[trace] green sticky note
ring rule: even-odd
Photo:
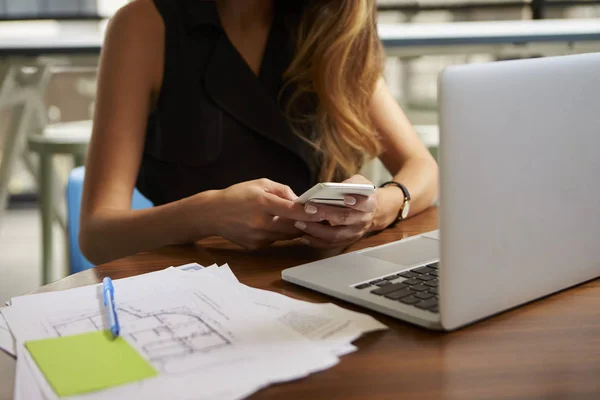
[[[39,368],[58,396],[62,397],[100,390],[156,376],[158,372],[143,358],[121,336],[113,340],[109,331],[100,331],[90,333],[31,341],[24,343]]]

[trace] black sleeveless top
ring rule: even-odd
[[[192,0],[153,0],[165,24],[164,70],[162,86],[155,109],[148,118],[144,150],[137,181],[137,188],[157,206],[212,189],[222,189],[234,184],[263,177],[288,185],[299,195],[317,182],[318,158],[314,149],[294,133],[285,119],[278,97],[283,86],[282,75],[292,59],[293,51],[288,21],[293,11],[288,0],[275,0],[275,13],[258,78],[253,72],[229,40],[222,27],[214,1]]]

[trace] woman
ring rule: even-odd
[[[398,183],[403,184],[411,196],[411,216],[430,206],[437,196],[437,166],[393,98],[381,77],[383,56],[376,30],[375,2],[371,0],[137,0],[121,9],[109,23],[100,63],[98,91],[92,139],[89,150],[81,218],[80,245],[88,260],[98,264],[134,253],[171,244],[188,243],[216,234],[251,250],[281,240],[298,238],[307,245],[320,248],[346,247],[367,232],[383,229],[398,219],[406,198],[399,184],[379,188],[372,197],[346,196],[346,208],[311,204],[300,206],[293,199],[319,181],[369,182],[357,174],[366,157],[379,157]],[[130,210],[131,193],[135,186],[156,205],[149,210]]]

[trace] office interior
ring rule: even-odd
[[[42,40],[47,32],[54,32],[58,23],[93,23],[100,32],[119,8],[134,0],[0,0],[0,166],[0,305],[14,297],[30,293],[49,283],[59,282],[52,290],[62,289],[60,281],[74,274],[73,241],[68,232],[69,219],[74,217],[69,211],[67,186],[75,170],[84,165],[94,117],[94,104],[97,91],[98,52],[54,51],[50,45],[47,55],[34,49],[36,40]],[[446,66],[600,52],[600,28],[581,41],[587,33],[561,37],[570,22],[583,20],[600,25],[600,0],[372,0],[377,2],[377,21],[382,26],[419,28],[437,25],[444,27],[427,38],[427,30],[418,34],[422,42],[441,40],[442,44],[431,46],[391,40],[384,42],[385,59],[385,78],[394,97],[408,117],[420,139],[436,160],[441,137],[438,104],[438,77]],[[558,23],[550,44],[521,38],[517,41],[500,39],[482,43],[476,38],[462,38],[460,43],[444,42],[444,37],[465,24],[478,23],[480,32],[499,28],[485,23],[506,22],[498,36],[510,36],[513,27],[530,27],[539,20]],[[460,339],[435,337],[448,346],[448,354],[428,354],[451,363],[452,358],[459,359],[458,343],[462,352],[483,351],[495,333],[483,330],[480,343],[460,343]],[[377,185],[392,178],[378,159],[363,166],[361,173]],[[491,386],[464,398],[510,398],[511,391],[504,392]],[[408,349],[408,354],[432,341],[433,333],[414,334],[415,349]],[[450,374],[442,379],[450,392],[464,383]],[[32,39],[15,52],[11,41],[31,34]],[[580,390],[592,398],[600,391],[600,386],[593,385]],[[518,355],[508,355],[498,363],[508,365],[518,359]],[[0,399],[12,391],[0,388]],[[557,376],[557,381],[566,380],[569,376]],[[532,321],[530,334],[537,329]],[[424,355],[423,367],[429,368]]]
[[[40,219],[39,175],[33,165],[28,165],[19,154],[7,182],[7,203],[0,217],[0,299],[3,303],[13,296],[30,292],[44,283],[42,268],[43,238]],[[378,22],[394,24],[446,23],[470,21],[524,21],[543,19],[573,20],[577,19],[600,18],[600,4],[591,0],[554,2],[550,1],[466,0],[378,0]],[[413,55],[409,57],[389,56],[386,62],[385,77],[394,95],[426,144],[435,156],[438,139],[436,102],[437,76],[444,67],[457,64],[483,62],[506,59],[545,56],[534,49],[507,46],[503,49],[480,50],[463,55],[460,48],[439,54]],[[37,98],[28,101],[42,103],[36,105],[47,125],[58,130],[64,129],[69,136],[69,123],[83,123],[84,127],[76,130],[87,130],[92,119],[96,84],[95,56],[85,60],[82,68],[76,56],[62,55],[49,55],[26,60],[18,72],[25,85],[39,73],[39,64],[48,63],[55,64],[48,72],[47,82]],[[0,4],[0,35],[9,38],[31,20],[42,20],[50,23],[54,20],[107,19],[127,0],[2,0]],[[47,275],[47,281],[54,281],[69,275],[68,241],[64,223],[53,217],[52,232],[52,255],[51,268]],[[75,165],[74,154],[54,154],[52,158],[53,169],[56,173],[54,207],[65,208],[64,189],[69,173]],[[15,108],[9,104],[0,108],[0,149],[5,150]],[[388,176],[381,164],[375,162],[365,167],[364,174],[375,182],[383,182]],[[15,61],[5,52],[0,57],[4,75]],[[567,45],[550,50],[549,55],[569,54],[570,49]],[[34,164],[38,155],[33,152],[32,157]]]
[[[6,209],[1,213],[0,222],[0,301],[5,301],[13,296],[29,292],[42,285],[42,239],[40,216],[39,176],[19,156],[8,180]],[[399,24],[432,23],[448,23],[466,21],[527,21],[539,19],[564,19],[600,18],[600,5],[593,1],[568,1],[555,4],[551,1],[534,1],[482,0],[478,1],[446,0],[409,1],[397,0],[378,0],[379,22]],[[459,49],[440,55],[411,56],[406,58],[394,56],[387,57],[385,77],[396,98],[424,141],[434,154],[438,140],[436,103],[437,75],[446,66],[464,63],[485,62],[503,59],[545,56],[535,52],[530,54],[517,48],[507,48],[507,50],[461,54]],[[82,68],[65,56],[56,55],[36,60],[27,60],[19,72],[25,81],[37,73],[36,63],[50,62],[57,65],[50,73],[41,97],[43,104],[39,105],[48,125],[61,129],[61,124],[93,120],[93,107],[96,88],[94,60],[86,60],[86,66]],[[80,19],[109,18],[126,0],[27,0],[2,0],[0,4],[0,35],[8,37],[29,20]],[[50,282],[69,275],[68,244],[64,225],[53,219],[53,252],[52,268],[47,277]],[[58,179],[54,184],[58,203],[55,207],[65,207],[63,195],[68,174],[74,166],[74,156],[66,154],[57,154],[52,157],[52,163]],[[0,109],[0,149],[4,150],[4,144],[11,128],[10,123],[15,107],[6,106]],[[385,181],[386,173],[379,163],[365,167],[365,174],[374,181]],[[4,74],[11,60],[9,56],[0,54],[0,61],[4,66]],[[569,52],[559,48],[557,54]]]

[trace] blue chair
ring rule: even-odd
[[[71,171],[68,180],[66,190],[67,214],[67,230],[69,253],[70,273],[76,273],[94,267],[94,265],[85,258],[81,252],[78,241],[80,212],[84,178],[84,167],[77,167]],[[153,204],[136,189],[134,189],[131,205],[132,209],[141,209],[153,207]]]

